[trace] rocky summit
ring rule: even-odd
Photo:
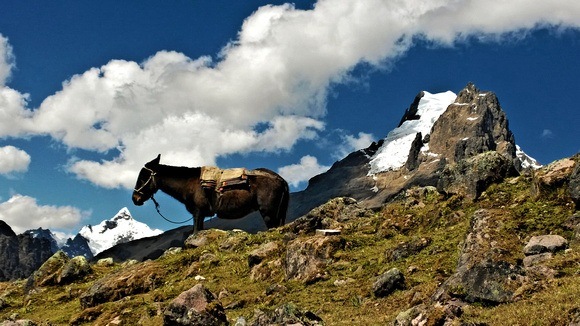
[[[577,299],[580,286],[580,235],[579,188],[580,154],[541,166],[520,151],[496,96],[470,84],[456,96],[421,92],[406,111],[400,125],[382,140],[335,163],[329,171],[312,179],[307,189],[293,196],[293,220],[279,228],[253,233],[238,229],[225,230],[213,228],[190,235],[180,228],[166,241],[140,239],[101,252],[94,263],[57,252],[25,280],[0,283],[0,323],[11,325],[437,325],[580,325],[580,306]],[[13,232],[0,223],[0,238],[14,238]]]

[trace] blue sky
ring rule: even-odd
[[[73,234],[84,224],[95,224],[127,206],[136,218],[162,230],[175,227],[159,219],[151,204],[134,207],[129,197],[139,168],[161,152],[163,164],[194,166],[214,164],[224,167],[266,167],[281,172],[296,190],[304,189],[308,178],[325,170],[343,155],[384,137],[398,122],[418,91],[459,91],[469,82],[497,94],[519,144],[525,152],[544,164],[579,152],[578,136],[580,79],[580,4],[575,1],[426,1],[295,1],[293,5],[263,1],[74,1],[35,2],[26,0],[0,3],[0,216],[18,232],[31,228],[42,227]],[[180,219],[188,214],[183,207],[169,197],[158,196],[165,215]]]

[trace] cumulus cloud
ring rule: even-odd
[[[39,205],[35,199],[31,197],[15,194],[7,201],[0,204],[0,220],[3,220],[18,234],[32,228],[69,229],[77,227],[83,218],[88,216],[91,212],[82,211],[77,208],[69,206],[57,206]]]
[[[27,96],[3,85],[12,68],[11,51],[5,38],[0,40],[0,91],[0,137],[31,135],[49,135],[71,148],[80,148],[101,153],[117,153],[116,157],[106,161],[76,160],[70,162],[69,169],[79,177],[105,187],[131,187],[140,165],[162,152],[165,163],[184,165],[213,164],[220,155],[257,151],[273,152],[289,150],[300,140],[313,140],[324,128],[327,95],[332,86],[349,79],[349,72],[361,63],[376,66],[388,64],[406,52],[417,38],[448,45],[473,37],[495,41],[541,26],[550,26],[579,28],[580,24],[580,2],[573,0],[558,0],[547,2],[527,0],[504,1],[444,0],[387,1],[379,0],[357,1],[319,0],[312,10],[298,10],[291,4],[262,7],[245,20],[236,39],[225,45],[216,59],[206,56],[194,59],[173,51],[161,51],[140,63],[114,59],[104,65],[74,76],[63,84],[62,90],[47,98],[34,110],[27,109]],[[347,142],[365,142],[368,137],[360,134]]]
[[[314,176],[322,173],[328,170],[331,167],[327,166],[320,165],[315,157],[308,155],[301,158],[300,163],[290,165],[279,168],[278,172],[290,185],[294,187],[298,187],[301,183],[307,181]]]
[[[26,172],[31,161],[30,155],[24,151],[13,146],[5,146],[0,148],[0,174],[5,175],[10,175],[14,173]]]

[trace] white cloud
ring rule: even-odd
[[[16,172],[26,172],[31,161],[30,155],[24,151],[13,146],[5,146],[0,148],[0,174],[5,175],[9,175]]]
[[[550,139],[554,138],[554,133],[549,129],[544,129],[541,134],[540,137],[542,139]]]
[[[335,155],[337,159],[342,159],[351,152],[369,147],[376,138],[371,134],[362,132],[359,132],[358,135],[341,135],[341,139],[343,142],[339,147],[338,145],[337,151]]]
[[[12,48],[9,43],[7,38],[0,34],[0,87],[3,87],[10,76],[11,75],[11,71],[14,65],[14,57],[12,52]]]
[[[91,212],[82,211],[77,208],[69,206],[57,206],[39,205],[34,198],[17,194],[15,194],[7,201],[0,204],[0,220],[3,220],[18,234],[32,228],[68,229],[77,227],[83,218],[88,216]]]
[[[359,64],[381,65],[388,64],[408,50],[416,36],[444,44],[452,44],[473,36],[498,41],[507,35],[522,34],[528,29],[540,26],[580,27],[580,3],[576,0],[558,0],[547,2],[527,0],[505,1],[501,0],[479,1],[440,0],[391,1],[375,0],[360,1],[319,0],[313,10],[297,10],[291,5],[261,7],[244,22],[237,39],[226,45],[216,61],[206,56],[194,59],[173,51],[160,51],[141,63],[113,59],[105,65],[74,76],[63,84],[62,90],[47,98],[33,111],[27,108],[27,96],[4,86],[13,66],[11,50],[5,38],[0,37],[0,90],[0,137],[17,137],[25,135],[49,135],[71,148],[80,148],[102,153],[118,150],[118,156],[108,161],[79,160],[70,163],[70,170],[79,177],[105,187],[131,187],[139,167],[158,153],[162,153],[165,163],[184,165],[213,164],[220,155],[258,151],[290,150],[299,139],[314,139],[324,127],[327,94],[331,85],[348,80],[350,71]],[[367,136],[360,134],[352,139],[353,143],[366,141]],[[259,129],[265,124],[269,126],[264,130]]]
[[[278,172],[290,185],[294,187],[298,187],[300,183],[308,181],[311,178],[328,170],[331,167],[327,166],[320,165],[315,157],[308,155],[301,158],[300,163],[286,166],[279,168]]]

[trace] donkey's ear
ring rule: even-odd
[[[148,163],[147,162],[146,166],[151,167],[155,167],[159,165],[160,163],[160,158],[161,154],[160,153],[157,157]]]

